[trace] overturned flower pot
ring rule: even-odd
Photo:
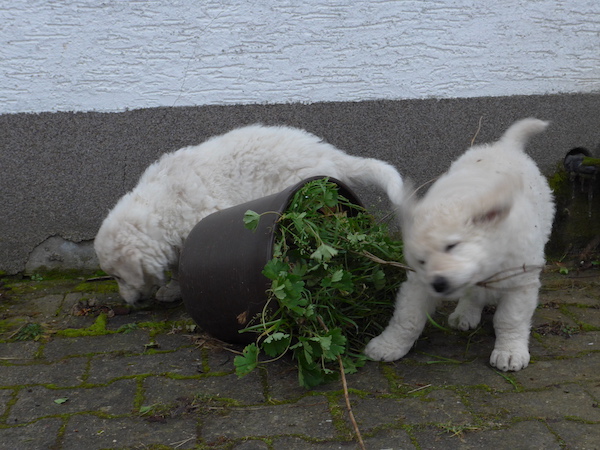
[[[187,311],[197,324],[211,335],[226,342],[246,344],[256,340],[255,333],[239,333],[246,328],[252,319],[263,311],[268,298],[267,292],[271,287],[271,281],[262,272],[266,265],[273,257],[274,235],[279,217],[287,208],[297,191],[310,181],[324,177],[313,177],[288,188],[281,192],[214,213],[201,220],[191,231],[184,244],[180,258],[179,275],[182,297]],[[354,204],[361,205],[360,201],[354,193],[340,181],[328,178],[339,187],[339,193]],[[244,223],[244,216],[248,209],[262,215],[255,230],[249,230]]]

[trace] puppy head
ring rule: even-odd
[[[449,186],[443,189],[433,189],[421,200],[405,201],[401,214],[405,256],[408,263],[415,271],[420,281],[427,286],[431,294],[439,297],[458,298],[469,288],[497,271],[498,259],[505,250],[510,234],[505,225],[513,207],[515,198],[522,186],[519,181],[510,177],[478,190],[459,186],[454,190]]]
[[[153,256],[148,254],[152,247],[137,227],[128,222],[118,219],[118,214],[111,213],[105,220],[97,234],[94,243],[94,247],[102,270],[116,279],[121,297],[128,303],[133,305],[140,300],[150,297],[154,284],[162,284],[164,276],[161,265],[152,264]]]

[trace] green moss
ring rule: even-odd
[[[568,173],[560,166],[555,173],[550,177],[548,179],[548,183],[555,196],[558,197],[569,194],[571,189],[570,186],[570,177]]]
[[[47,269],[44,267],[40,267],[33,273],[27,274],[32,280],[36,281],[47,280],[45,281],[56,280],[68,280],[83,279],[87,278],[91,276],[98,276],[89,271],[85,271],[74,269]]]
[[[106,325],[107,327],[108,318],[107,314],[103,313],[97,317],[95,322],[91,326],[87,328],[77,329],[66,329],[58,331],[57,335],[64,337],[71,337],[94,336],[104,335],[116,333],[113,331],[107,330]]]
[[[83,292],[108,293],[116,293],[119,291],[117,283],[113,280],[108,280],[106,281],[84,282],[79,284],[74,288],[74,292]]]
[[[580,326],[582,331],[587,332],[596,331],[600,331],[600,326],[596,326],[584,323]]]
[[[581,164],[585,166],[599,166],[600,168],[600,158],[586,157],[585,156]]]

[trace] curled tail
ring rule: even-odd
[[[548,126],[549,122],[540,120],[535,118],[526,118],[516,122],[507,129],[500,140],[506,142],[508,142],[523,146],[527,143],[529,139],[545,130]]]
[[[347,165],[344,175],[344,181],[354,184],[360,184],[364,186],[376,186],[383,190],[395,207],[401,206],[403,199],[403,194],[404,184],[400,173],[391,165],[381,160],[370,158],[353,158],[352,163]]]

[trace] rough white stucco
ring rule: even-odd
[[[600,91],[600,2],[596,0],[442,0],[438,1],[334,0],[275,0],[255,1],[207,0],[153,1],[17,0],[0,4],[0,113],[55,111],[108,111],[163,106],[268,103],[467,97]]]

